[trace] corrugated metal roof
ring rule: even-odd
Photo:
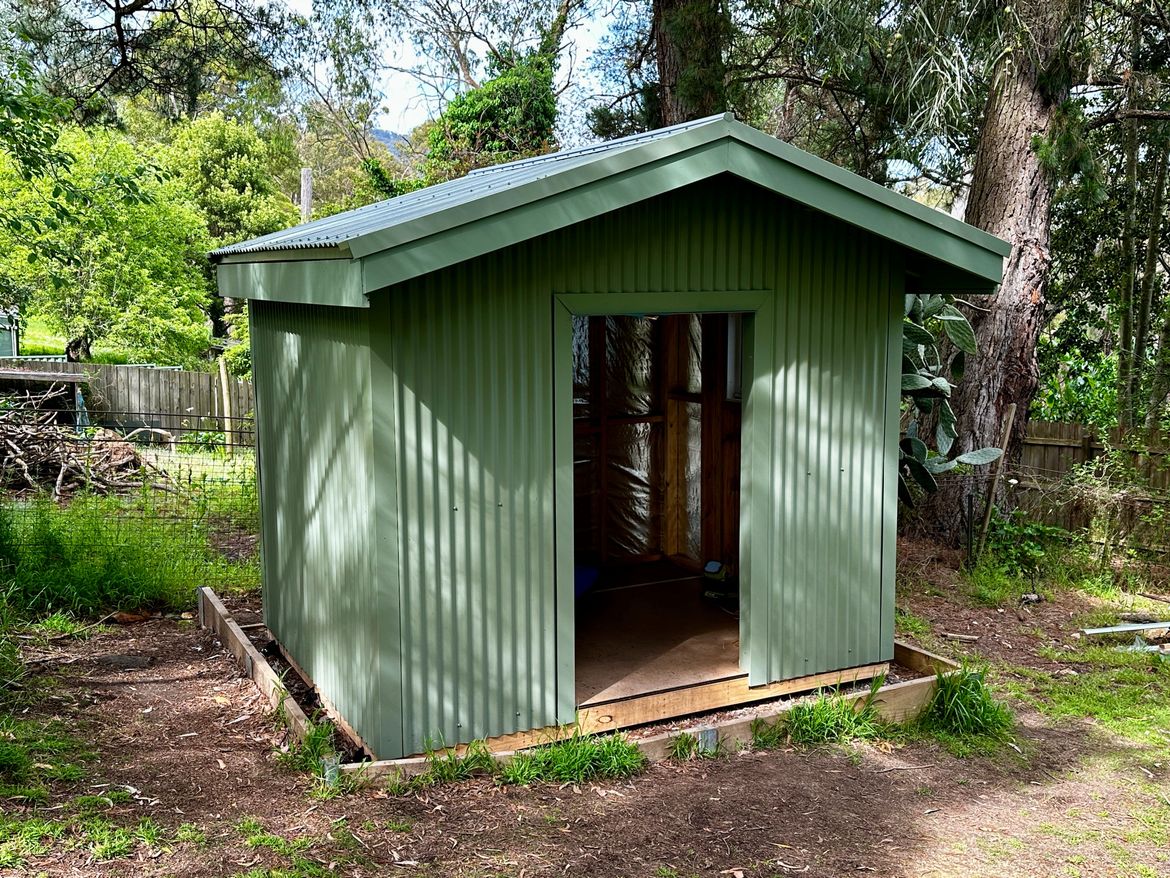
[[[730,114],[721,114],[633,136],[477,169],[460,178],[431,186],[387,200],[218,249],[211,254],[213,259],[231,255],[278,251],[342,247],[349,242],[368,234],[411,222],[434,212],[574,168],[590,162],[689,131],[733,119]]]

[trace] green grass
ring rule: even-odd
[[[950,674],[940,673],[936,679],[936,691],[915,724],[917,730],[935,738],[956,756],[985,755],[996,751],[1009,736],[1015,721],[1007,707],[995,699],[986,684],[986,669],[963,668]]]
[[[915,614],[908,610],[901,607],[895,607],[895,630],[900,635],[922,638],[928,637],[932,632],[932,627],[930,622],[924,618]]]
[[[73,784],[84,776],[84,771],[78,763],[92,759],[93,754],[77,740],[65,734],[58,723],[24,720],[0,713],[0,799],[32,804],[44,802],[48,797],[48,784]]]
[[[499,785],[528,785],[539,782],[578,783],[594,779],[618,779],[632,776],[642,770],[647,763],[645,755],[623,735],[585,735],[577,731],[569,738],[515,753],[505,764],[498,763],[482,741],[471,742],[461,753],[452,748],[437,749],[433,746],[427,747],[427,770],[413,778],[398,776],[387,782],[386,789],[392,795],[405,795],[437,784],[457,782],[479,775],[493,776]],[[403,831],[409,831],[409,824],[405,824]]]
[[[646,756],[622,734],[612,734],[600,736],[574,733],[571,737],[515,754],[509,762],[499,768],[497,779],[501,784],[527,785],[538,781],[578,783],[594,779],[616,779],[629,777],[643,770],[646,764]]]
[[[873,704],[872,696],[884,681],[879,678],[871,685],[871,697],[856,700],[844,697],[835,691],[819,693],[814,699],[794,705],[784,717],[783,721],[788,740],[798,746],[812,746],[828,743],[839,743],[883,737],[886,733],[886,726],[880,719]]]
[[[207,833],[196,824],[192,823],[185,823],[176,828],[175,835],[175,841],[181,843],[188,843],[201,846],[207,844]]]
[[[236,583],[244,587],[258,580],[257,561],[230,562],[209,547],[207,519],[158,505],[157,499],[146,494],[127,498],[80,496],[63,506],[44,498],[0,506],[0,571],[8,584],[4,586],[8,603],[30,614],[72,614],[88,616],[115,609],[178,609],[190,606],[194,586],[209,583]],[[56,615],[56,624],[63,626],[66,616]]]
[[[289,839],[268,830],[255,818],[246,818],[236,823],[236,830],[243,836],[246,846],[266,849],[288,860],[288,866],[274,869],[253,869],[245,873],[238,873],[237,878],[326,878],[335,874],[332,868],[327,868],[308,858],[307,854],[318,843],[317,839],[307,836]],[[334,865],[340,865],[347,857],[333,857]]]
[[[328,723],[310,722],[303,740],[293,742],[287,750],[277,754],[277,761],[282,765],[293,770],[306,772],[318,777],[323,774],[322,760],[336,753],[334,742],[334,727]]]
[[[723,752],[723,741],[717,737],[715,747],[705,747],[696,734],[689,732],[681,732],[670,739],[668,747],[668,755],[672,760],[681,762],[693,759],[707,759],[719,757]]]
[[[1163,749],[1170,745],[1170,661],[1156,654],[1121,651],[1110,645],[1093,644],[1051,652],[1053,658],[1077,670],[1076,676],[1056,676],[1046,672],[1020,667],[1010,669],[1013,679],[1008,684],[1016,696],[1031,704],[1051,719],[1085,719],[1126,740]]]
[[[989,555],[985,555],[976,566],[965,572],[964,576],[970,597],[976,604],[991,607],[998,607],[1017,602],[1022,594],[1032,590],[1022,577],[1007,570]]]
[[[763,719],[753,719],[750,726],[753,748],[761,750],[775,749],[786,746],[788,742],[785,724],[782,717],[780,719],[770,722]]]

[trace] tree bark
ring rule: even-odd
[[[1159,427],[1170,411],[1170,296],[1165,301],[1157,353],[1152,371],[1150,396],[1147,412],[1146,427],[1152,431]]]
[[[728,36],[729,20],[718,0],[653,0],[652,15],[652,35],[655,45],[662,124],[667,126],[722,112],[726,109],[726,71],[723,53]]]
[[[66,346],[65,353],[67,362],[78,362],[91,359],[92,355],[90,339],[84,336],[80,336],[69,341]]]
[[[1134,413],[1134,348],[1135,286],[1137,273],[1136,222],[1138,194],[1137,169],[1137,120],[1131,116],[1125,119],[1122,146],[1125,163],[1125,193],[1122,234],[1122,251],[1123,271],[1119,280],[1118,301],[1119,305],[1118,366],[1117,390],[1118,424],[1123,430],[1132,426]],[[1138,93],[1136,71],[1141,32],[1138,16],[1132,15],[1131,20],[1130,67],[1126,88],[1127,109],[1131,111],[1136,108]]]
[[[1133,370],[1131,381],[1131,399],[1137,400],[1146,386],[1147,365],[1151,319],[1157,270],[1157,256],[1162,246],[1161,235],[1165,203],[1168,153],[1162,146],[1155,157],[1154,182],[1147,222],[1149,230],[1146,239],[1144,264],[1139,293],[1134,345]]]
[[[1066,51],[1073,23],[1083,20],[1078,0],[1054,4],[1019,4],[1020,15],[1030,12],[1038,19],[1029,23],[1035,57],[1007,59],[999,64],[988,95],[964,220],[1012,243],[1001,285],[992,296],[978,299],[971,315],[980,353],[968,360],[965,374],[952,399],[958,435],[952,454],[998,444],[1006,410],[1014,402],[1019,410],[1006,450],[1006,465],[1018,462],[1030,407],[1040,379],[1035,349],[1043,323],[1049,266],[1053,181],[1035,152],[1034,139],[1051,137],[1056,109],[1069,95],[1069,84],[1057,85],[1054,77],[1043,73],[1057,54]],[[943,481],[932,505],[932,516],[944,540],[957,545],[962,538],[964,497],[970,490],[980,495],[987,486],[961,478]]]

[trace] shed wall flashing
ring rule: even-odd
[[[220,295],[229,298],[312,305],[366,308],[369,304],[362,287],[362,268],[360,262],[346,259],[312,260],[293,260],[279,262],[261,261],[242,263],[221,263],[217,268],[217,279]]]

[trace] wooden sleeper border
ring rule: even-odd
[[[290,734],[298,741],[303,740],[310,726],[310,720],[292,697],[266,659],[255,647],[212,590],[205,587],[197,589],[199,619],[201,626],[213,630],[275,709],[282,710]],[[884,685],[878,690],[874,703],[879,716],[890,722],[903,722],[916,716],[929,702],[935,692],[937,675],[952,673],[960,667],[951,660],[900,641],[895,641],[894,662],[926,676],[907,681]],[[788,712],[796,702],[790,700],[749,717],[731,719],[709,725],[668,732],[633,741],[651,762],[668,759],[672,741],[680,734],[692,734],[707,746],[721,746],[731,752],[752,742],[751,725],[756,721],[773,722]],[[424,773],[430,764],[425,756],[342,764],[339,769],[345,774],[357,774],[368,780],[392,777],[404,778]],[[486,741],[496,761],[505,762],[521,749],[546,743],[572,733],[572,726],[521,736],[502,736],[492,750],[493,739]],[[853,702],[868,697],[868,691],[863,690],[842,696]],[[501,745],[522,739],[524,745],[505,750]],[[334,721],[340,719],[327,705],[327,712]]]

